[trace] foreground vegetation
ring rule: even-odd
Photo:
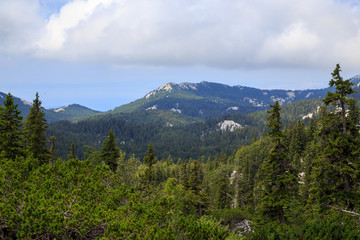
[[[360,239],[359,222],[360,189],[359,158],[360,143],[359,128],[360,112],[354,99],[348,98],[353,92],[351,81],[341,79],[339,64],[332,74],[330,85],[337,89],[325,97],[323,106],[318,112],[318,117],[307,124],[300,121],[289,123],[289,127],[283,128],[279,102],[274,102],[267,114],[268,134],[239,149],[232,155],[222,154],[194,159],[157,158],[152,145],[148,144],[146,156],[141,160],[134,155],[128,156],[118,148],[115,132],[111,128],[100,149],[88,146],[81,161],[77,159],[74,143],[70,148],[66,159],[56,159],[56,137],[51,137],[51,148],[46,147],[45,131],[47,126],[37,94],[30,112],[23,123],[11,94],[8,95],[0,112],[0,238],[9,239],[201,239]]]

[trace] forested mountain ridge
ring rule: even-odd
[[[77,104],[72,104],[58,108],[50,109],[44,109],[46,119],[49,123],[59,121],[65,120],[72,121],[77,121],[97,114],[101,112],[99,112]],[[18,97],[14,97],[14,103],[18,105],[18,109],[21,110],[21,116],[27,116],[33,103],[31,103]],[[5,100],[7,94],[0,92],[0,105],[2,105],[2,101]]]
[[[188,116],[203,119],[207,119],[231,113],[249,113],[267,109],[270,104],[277,100],[281,104],[285,104],[305,99],[311,99],[315,98],[319,99],[323,98],[330,89],[330,88],[306,90],[265,90],[242,86],[230,86],[223,84],[207,82],[202,82],[198,83],[182,83],[178,84],[172,83],[168,83],[149,93],[142,98],[114,109],[111,113],[116,113],[120,112],[125,113],[144,110],[148,111],[159,110],[169,111],[182,114]]]

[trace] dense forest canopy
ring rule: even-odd
[[[340,66],[337,65],[328,84],[336,90],[327,94],[321,107],[315,102],[301,102],[291,106],[282,106],[276,100],[267,112],[254,113],[250,115],[237,115],[237,121],[246,126],[232,133],[212,132],[211,127],[230,116],[180,127],[167,128],[156,125],[133,125],[125,120],[107,119],[93,119],[76,123],[62,122],[54,124],[49,129],[38,93],[28,114],[23,120],[10,92],[0,108],[0,238],[5,239],[242,239],[359,239],[360,177],[359,173],[360,155],[360,112],[356,100],[349,96],[354,93],[351,81],[342,79]],[[203,136],[201,142],[189,148],[199,136]],[[65,144],[68,152],[58,155],[59,148],[63,151]],[[143,141],[136,140],[139,133],[143,134]],[[303,116],[308,113],[313,113],[312,118]],[[130,138],[135,144],[128,144]],[[96,141],[91,144],[85,140]],[[293,117],[300,113],[301,117]]]

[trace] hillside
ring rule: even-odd
[[[57,122],[49,125],[48,136],[56,136],[58,152],[59,156],[66,157],[69,152],[69,147],[73,141],[79,158],[83,158],[84,145],[87,145],[99,148],[107,135],[109,130],[113,130],[118,141],[120,148],[125,152],[134,154],[139,157],[143,157],[146,151],[147,145],[151,142],[159,158],[166,158],[170,156],[174,159],[183,158],[197,158],[202,156],[213,155],[223,152],[230,154],[240,146],[250,144],[252,139],[261,137],[267,131],[266,124],[266,119],[267,115],[266,110],[249,114],[228,114],[203,121],[198,121],[186,124],[171,125],[157,122],[131,121],[118,117],[118,115],[100,115],[81,121],[75,123],[65,122]],[[284,117],[283,122],[287,125],[288,123],[302,119],[306,120],[310,119],[316,113],[317,107],[321,104],[321,100],[317,99],[309,99],[283,105],[282,114]],[[140,112],[138,117],[149,118],[158,118],[157,114],[162,114],[165,112],[159,110],[152,112],[144,111],[142,116]],[[133,114],[129,119],[134,119]]]

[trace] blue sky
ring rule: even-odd
[[[0,91],[31,101],[38,91],[45,108],[54,108],[73,103],[78,103],[93,109],[105,111],[142,97],[152,90],[168,82],[193,82],[208,81],[262,88],[302,89],[326,87],[337,62],[342,65],[344,79],[360,73],[360,14],[359,1],[311,0],[252,0],[151,0],[0,0]]]

